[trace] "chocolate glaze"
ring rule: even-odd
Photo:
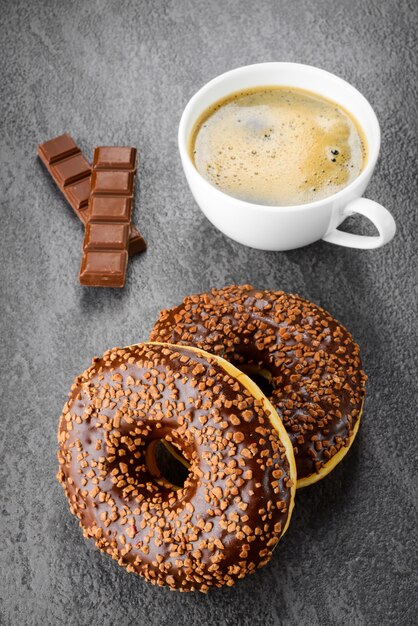
[[[212,586],[230,585],[267,562],[288,521],[292,506],[293,494],[289,460],[277,433],[271,429],[267,409],[212,357],[199,355],[184,347],[147,344],[140,344],[122,349],[116,348],[93,360],[91,367],[76,379],[60,419],[58,456],[60,467],[58,478],[65,490],[72,512],[79,517],[85,536],[94,538],[98,547],[128,569],[144,576],[151,582],[183,591],[199,590],[206,591]],[[161,437],[176,446],[190,465],[189,474],[181,490],[165,489],[155,482],[145,462],[145,453],[150,442]]]
[[[258,290],[249,285],[227,287],[223,289],[186,297],[182,304],[162,312],[151,333],[151,340],[187,345],[193,345],[226,358],[238,367],[248,364],[254,364],[269,371],[272,376],[271,382],[274,388],[269,399],[280,415],[294,447],[298,479],[304,478],[322,470],[341,448],[350,444],[355,424],[359,420],[364,397],[366,376],[362,370],[359,349],[348,330],[323,309],[300,297],[279,291]]]

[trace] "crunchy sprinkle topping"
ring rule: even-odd
[[[58,460],[60,465],[58,478],[64,488],[72,512],[78,517],[85,536],[93,538],[97,546],[130,571],[140,574],[153,583],[184,591],[201,590],[232,584],[268,561],[286,523],[292,503],[290,471],[285,449],[276,432],[262,426],[269,420],[262,402],[256,400],[242,384],[223,369],[213,357],[204,358],[184,347],[141,344],[127,348],[109,350],[101,358],[95,357],[90,368],[76,378],[60,419]],[[151,440],[164,438],[178,449],[189,464],[189,473],[183,487],[179,489],[157,483],[147,464],[146,453]]]
[[[186,297],[180,305],[162,312],[151,333],[151,340],[186,345],[193,345],[225,358],[238,367],[252,365],[270,373],[272,390],[269,399],[281,417],[294,448],[298,479],[321,471],[325,464],[342,448],[349,445],[355,425],[359,418],[364,397],[366,376],[362,370],[358,347],[347,330],[322,308],[297,296],[278,291],[258,291],[249,285],[227,287],[198,295]],[[239,415],[245,422],[245,411]]]

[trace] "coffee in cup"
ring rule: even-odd
[[[362,171],[367,161],[367,141],[357,120],[341,106],[318,94],[299,88],[283,86],[263,86],[243,90],[231,94],[216,102],[206,109],[196,122],[190,136],[189,152],[196,168],[207,181],[229,195],[254,204],[281,206],[301,205],[323,199],[336,193],[351,183]]]

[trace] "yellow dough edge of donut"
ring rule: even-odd
[[[212,359],[230,375],[241,383],[254,398],[263,402],[264,406],[269,412],[269,418],[280,439],[285,448],[286,455],[289,465],[289,474],[292,484],[290,491],[291,497],[290,499],[289,512],[284,528],[280,536],[280,539],[284,535],[288,528],[293,510],[296,491],[297,477],[296,466],[293,449],[290,439],[278,414],[268,399],[257,385],[247,375],[223,358],[196,347],[157,342],[147,342],[147,345],[154,345],[165,346],[169,348],[190,350],[208,360]]]
[[[311,485],[321,480],[329,474],[342,460],[345,457],[352,445],[359,429],[362,413],[363,412],[364,398],[362,404],[360,411],[359,416],[353,430],[353,434],[348,445],[340,449],[337,454],[332,457],[321,469],[318,473],[315,473],[300,479],[297,482],[297,490]]]

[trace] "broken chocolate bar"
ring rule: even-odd
[[[90,209],[88,205],[90,190],[91,167],[79,148],[69,134],[65,133],[38,146],[38,155],[59,188],[78,217],[85,225],[88,221]],[[128,251],[131,256],[146,251],[146,242],[135,226],[131,225]],[[106,153],[103,153],[102,163],[107,163]]]
[[[133,200],[135,174],[136,152],[135,148],[110,147],[100,147],[95,149],[91,177],[91,187],[89,199],[89,215],[86,227],[83,248],[83,255],[80,272],[80,284],[87,286],[124,287],[128,256],[129,231]]]

